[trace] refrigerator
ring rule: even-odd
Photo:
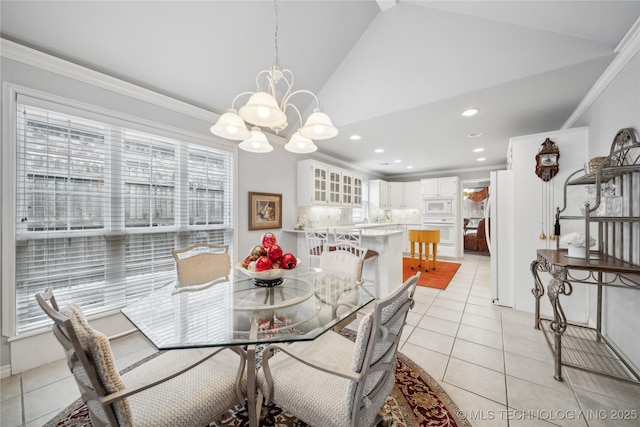
[[[513,170],[490,171],[489,201],[485,205],[485,225],[488,229],[486,233],[490,255],[490,267],[492,302],[497,305],[513,307],[513,241],[512,237],[514,208],[513,203]]]

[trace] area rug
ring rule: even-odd
[[[410,359],[399,352],[396,367],[396,384],[381,411],[387,426],[392,427],[471,427],[470,423],[457,414],[461,413],[457,406],[442,388],[439,383]],[[92,427],[86,406],[79,398],[43,427]],[[275,405],[271,404],[262,408],[260,419],[260,426],[295,427],[308,427],[308,425]],[[208,427],[240,427],[248,425],[248,414],[244,405],[237,405]],[[355,333],[344,328],[342,334],[353,340]]]
[[[433,268],[433,261],[430,259],[428,263],[429,268],[425,272],[424,257],[422,261],[422,267],[418,268],[418,261],[416,256],[415,263],[415,268],[411,269],[411,257],[403,257],[403,281],[414,275],[417,271],[421,271],[421,275],[417,285],[445,290],[448,285],[461,265],[462,264],[437,260],[435,271]]]

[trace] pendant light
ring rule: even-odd
[[[278,13],[277,0],[274,0],[275,16],[275,61],[272,67],[259,73],[256,78],[257,88],[256,92],[242,92],[233,99],[231,108],[225,112],[209,130],[214,134],[223,138],[242,141],[239,147],[244,150],[256,153],[265,153],[273,150],[261,128],[268,128],[277,134],[288,127],[286,111],[292,108],[298,117],[301,126],[285,146],[288,151],[296,153],[308,153],[318,150],[312,140],[322,140],[332,138],[338,134],[338,130],[319,106],[319,101],[316,95],[307,90],[293,90],[294,77],[292,71],[280,67],[278,57]],[[309,95],[316,102],[316,107],[303,125],[302,116],[298,107],[290,102],[293,95]],[[249,97],[245,105],[236,110],[235,105],[238,98]],[[253,126],[250,132],[247,128],[246,122]],[[281,99],[277,99],[279,93],[283,94]]]

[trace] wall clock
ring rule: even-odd
[[[559,169],[559,159],[560,155],[559,150],[556,144],[548,138],[547,138],[542,144],[535,158],[536,162],[535,172],[538,177],[544,181],[547,182],[553,178],[557,173]]]

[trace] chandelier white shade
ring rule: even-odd
[[[265,153],[269,152],[273,150],[273,146],[271,146],[266,137],[260,130],[258,127],[254,127],[250,132],[250,136],[239,144],[239,146],[242,150],[255,153]]]
[[[231,108],[219,118],[217,122],[209,130],[214,134],[223,138],[242,141],[239,147],[244,150],[257,153],[265,153],[273,150],[261,128],[268,128],[277,134],[287,128],[288,124],[286,112],[292,110],[297,116],[301,127],[284,147],[289,151],[297,153],[308,153],[318,150],[312,140],[322,140],[334,137],[338,134],[338,130],[334,127],[330,119],[319,107],[319,101],[315,94],[307,90],[293,90],[294,77],[291,71],[280,67],[278,61],[278,42],[277,35],[278,25],[277,4],[274,0],[275,6],[275,64],[269,69],[260,71],[256,78],[257,90],[253,92],[242,92],[233,99]],[[311,97],[315,104],[315,108],[310,116],[303,122],[300,108],[290,102],[293,96],[303,94]],[[235,103],[240,97],[248,97],[247,103],[236,110]],[[253,126],[250,132],[247,128],[246,122]]]
[[[255,126],[268,127],[272,129],[284,129],[287,124],[287,119],[285,113],[281,111],[275,97],[265,92],[257,92],[251,96],[247,104],[240,108],[239,113],[241,118],[245,121]]]
[[[333,125],[330,119],[320,108],[316,108],[307,120],[304,127],[299,132],[304,136],[311,139],[322,140],[332,138],[338,134],[338,130]]]
[[[286,150],[295,153],[310,153],[316,151],[317,147],[312,140],[303,136],[297,131],[291,138],[290,140],[284,147]]]
[[[216,124],[211,127],[210,131],[214,134],[224,138],[241,141],[248,138],[250,134],[243,119],[238,114],[237,110],[234,109],[230,109],[220,117]]]

